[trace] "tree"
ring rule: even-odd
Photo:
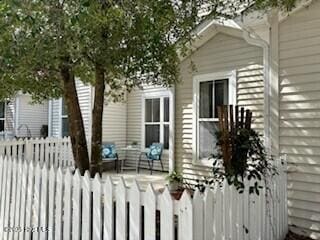
[[[82,173],[89,168],[89,161],[86,138],[75,85],[75,78],[78,77],[84,82],[91,84],[95,87],[95,95],[93,113],[91,148],[92,166],[92,173],[97,172],[100,159],[100,151],[102,128],[102,114],[105,98],[106,85],[108,89],[107,94],[112,97],[115,101],[122,97],[124,91],[129,91],[135,87],[150,83],[167,86],[178,82],[179,59],[177,49],[185,53],[185,43],[193,40],[192,29],[205,18],[233,18],[244,9],[278,7],[290,9],[294,4],[295,0],[226,0],[185,0],[181,1],[117,0],[87,0],[67,1],[49,0],[45,1],[37,0],[5,1],[0,3],[0,83],[7,88],[0,91],[2,97],[11,95],[20,90],[31,94],[35,100],[39,101],[50,98],[64,97],[68,109],[70,133],[76,165]]]

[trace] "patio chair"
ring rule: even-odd
[[[140,164],[141,161],[143,156],[145,156],[148,163],[151,174],[152,176],[153,171],[154,161],[159,161],[161,165],[162,171],[164,171],[162,160],[163,144],[159,143],[152,143],[147,152],[142,152],[140,155],[138,163],[138,172],[139,174]]]
[[[117,172],[117,173],[119,172],[118,161],[118,155],[116,149],[116,147],[114,143],[102,143],[101,147],[102,163],[102,169],[104,165],[104,164],[114,162],[115,164],[115,169]]]

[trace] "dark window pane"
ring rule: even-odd
[[[215,98],[215,113],[214,117],[217,118],[218,118],[218,106],[227,105],[228,103],[228,80],[226,79],[222,80],[219,80],[215,81],[215,94],[214,92]]]
[[[170,139],[169,132],[169,125],[164,125],[164,144],[163,142],[164,146],[164,149],[169,149],[169,137]]]
[[[5,116],[5,103],[4,102],[0,102],[0,118],[4,118]]]
[[[153,99],[153,122],[160,122],[160,100],[159,98],[157,99]]]
[[[69,127],[68,118],[62,118],[62,137],[69,136]]]
[[[212,103],[213,97],[213,82],[211,81],[209,82],[201,82],[200,85],[200,112],[200,118],[212,118],[213,116],[213,101]]]
[[[170,120],[170,115],[169,117],[170,113],[170,109],[169,111],[170,107],[170,102],[168,97],[167,97],[165,98],[164,99],[164,122],[169,122]]]
[[[145,102],[145,122],[152,122],[152,99],[146,99]]]
[[[4,131],[4,120],[0,120],[0,132]]]
[[[218,130],[217,123],[211,122],[200,122],[199,125],[199,157],[200,159],[209,158],[214,154],[216,154],[216,145],[217,141],[215,132]]]
[[[145,147],[149,147],[152,143],[158,143],[160,138],[160,126],[158,125],[146,125],[145,128]]]
[[[67,107],[66,103],[65,102],[63,98],[62,100],[62,115],[67,115],[68,114]]]
[[[145,102],[145,122],[160,122],[160,100],[159,98],[157,99],[146,99]]]

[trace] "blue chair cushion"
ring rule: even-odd
[[[162,144],[157,144],[153,143],[149,148],[149,149],[146,155],[147,155],[147,158],[153,160],[160,160],[162,152]]]
[[[101,154],[103,159],[107,159],[116,158],[117,154],[116,149],[114,144],[104,144],[103,143],[102,148]]]

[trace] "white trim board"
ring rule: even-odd
[[[171,172],[175,170],[174,154],[175,142],[175,125],[174,127],[175,121],[174,122],[175,114],[175,104],[174,95],[175,89],[173,86],[172,88],[150,89],[143,90],[143,92],[141,96],[141,150],[145,152],[145,145],[144,147],[145,139],[145,126],[144,128],[145,122],[144,116],[145,114],[145,99],[147,99],[169,97],[170,104],[169,105],[169,116],[170,114],[169,121],[169,150],[164,151],[168,153],[169,159],[169,172]],[[163,114],[161,110],[159,115]],[[162,109],[161,106],[160,104],[160,109]]]

